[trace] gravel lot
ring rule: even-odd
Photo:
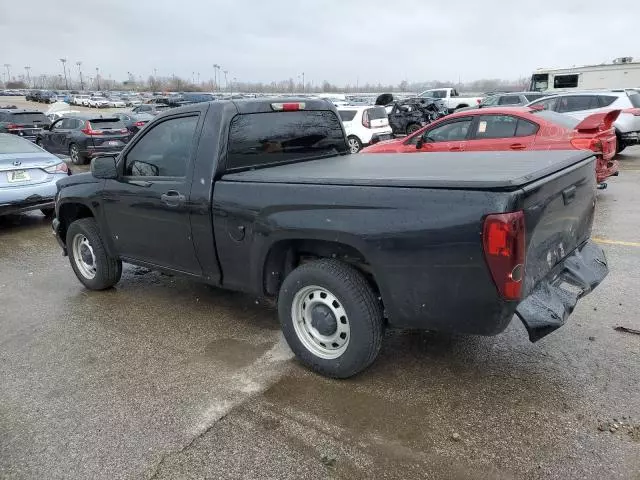
[[[116,478],[270,478],[583,479],[640,479],[640,336],[613,330],[617,325],[640,329],[640,190],[640,147],[621,154],[621,174],[600,192],[594,235],[606,250],[612,271],[601,287],[581,301],[566,327],[535,344],[529,343],[523,326],[516,319],[504,333],[495,337],[455,337],[423,332],[388,331],[380,358],[366,373],[348,381],[327,380],[298,366],[281,339],[275,310],[248,297],[129,266],[117,288],[103,292],[87,292],[76,279],[51,234],[49,223],[38,213],[0,218],[0,479]]]

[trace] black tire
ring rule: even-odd
[[[363,145],[359,138],[353,135],[347,137],[347,142],[351,153],[358,153],[363,147]]]
[[[42,208],[44,209],[40,209],[43,214],[46,218],[53,218],[53,217],[55,214],[55,208]]]
[[[616,141],[617,139],[616,146],[616,154],[618,154],[622,152],[627,146],[627,145],[622,139],[619,133],[617,133],[616,136]]]
[[[281,287],[278,299],[278,311],[283,333],[289,345],[300,361],[311,369],[322,375],[335,378],[348,378],[362,371],[372,364],[380,351],[384,328],[383,309],[375,293],[362,274],[352,266],[333,259],[321,259],[303,265],[297,268],[286,277]],[[319,356],[307,347],[296,330],[292,311],[297,294],[312,286],[326,290],[336,298],[348,318],[349,332],[346,348],[340,356],[329,359]]]
[[[83,165],[86,163],[86,159],[80,152],[79,148],[77,144],[71,144],[69,147],[69,155],[71,159],[71,162],[75,165]]]
[[[85,287],[91,290],[103,290],[112,287],[120,280],[122,272],[122,262],[118,259],[110,257],[107,253],[100,235],[96,221],[92,218],[83,218],[72,222],[67,231],[66,242],[70,262],[76,276]],[[95,257],[95,274],[92,279],[83,273],[79,264],[80,263],[76,256],[73,243],[77,236],[82,236],[88,241]]]
[[[421,128],[420,125],[416,124],[411,124],[407,126],[406,130],[406,134],[409,135],[413,134],[415,132]]]

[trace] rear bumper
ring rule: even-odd
[[[573,311],[579,299],[586,295],[599,285],[609,272],[607,261],[603,250],[593,242],[589,240],[567,257],[551,271],[517,307],[516,312],[528,331],[530,340],[534,342],[549,334],[564,325],[569,316]]]
[[[596,175],[597,183],[600,183],[612,176],[617,176],[619,169],[619,162],[616,160],[608,160],[604,168],[598,168],[596,171]]]
[[[88,145],[85,150],[81,151],[82,155],[88,158],[93,158],[101,155],[110,154],[119,154],[124,148],[124,146],[120,147],[103,147],[101,146],[97,147]]]
[[[57,192],[56,181],[62,178],[66,178],[67,174],[54,175],[50,181],[35,185],[20,187],[12,187],[0,189],[0,215],[20,213],[43,208],[50,208],[54,206],[54,198]]]
[[[17,214],[40,209],[49,208],[53,208],[55,204],[53,196],[50,198],[37,198],[9,203],[0,203],[0,215]]]

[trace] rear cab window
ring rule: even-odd
[[[9,115],[9,121],[18,124],[49,124],[50,122],[48,118],[43,113],[33,112],[17,112]]]
[[[386,111],[384,107],[374,107],[366,109],[366,112],[370,120],[384,119],[388,117],[387,116]]]
[[[230,124],[229,143],[226,166],[227,170],[234,170],[267,166],[330,157],[349,153],[340,119],[331,111],[301,111],[254,113],[236,115]]]

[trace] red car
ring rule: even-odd
[[[458,112],[437,120],[407,137],[378,143],[363,149],[360,153],[396,153],[462,151],[549,150],[587,149],[596,152],[598,159],[596,166],[596,176],[598,184],[618,172],[618,162],[612,158],[616,155],[616,137],[613,123],[620,113],[620,109],[594,114],[581,121],[552,111],[526,107],[509,107],[507,108],[489,108]]]

